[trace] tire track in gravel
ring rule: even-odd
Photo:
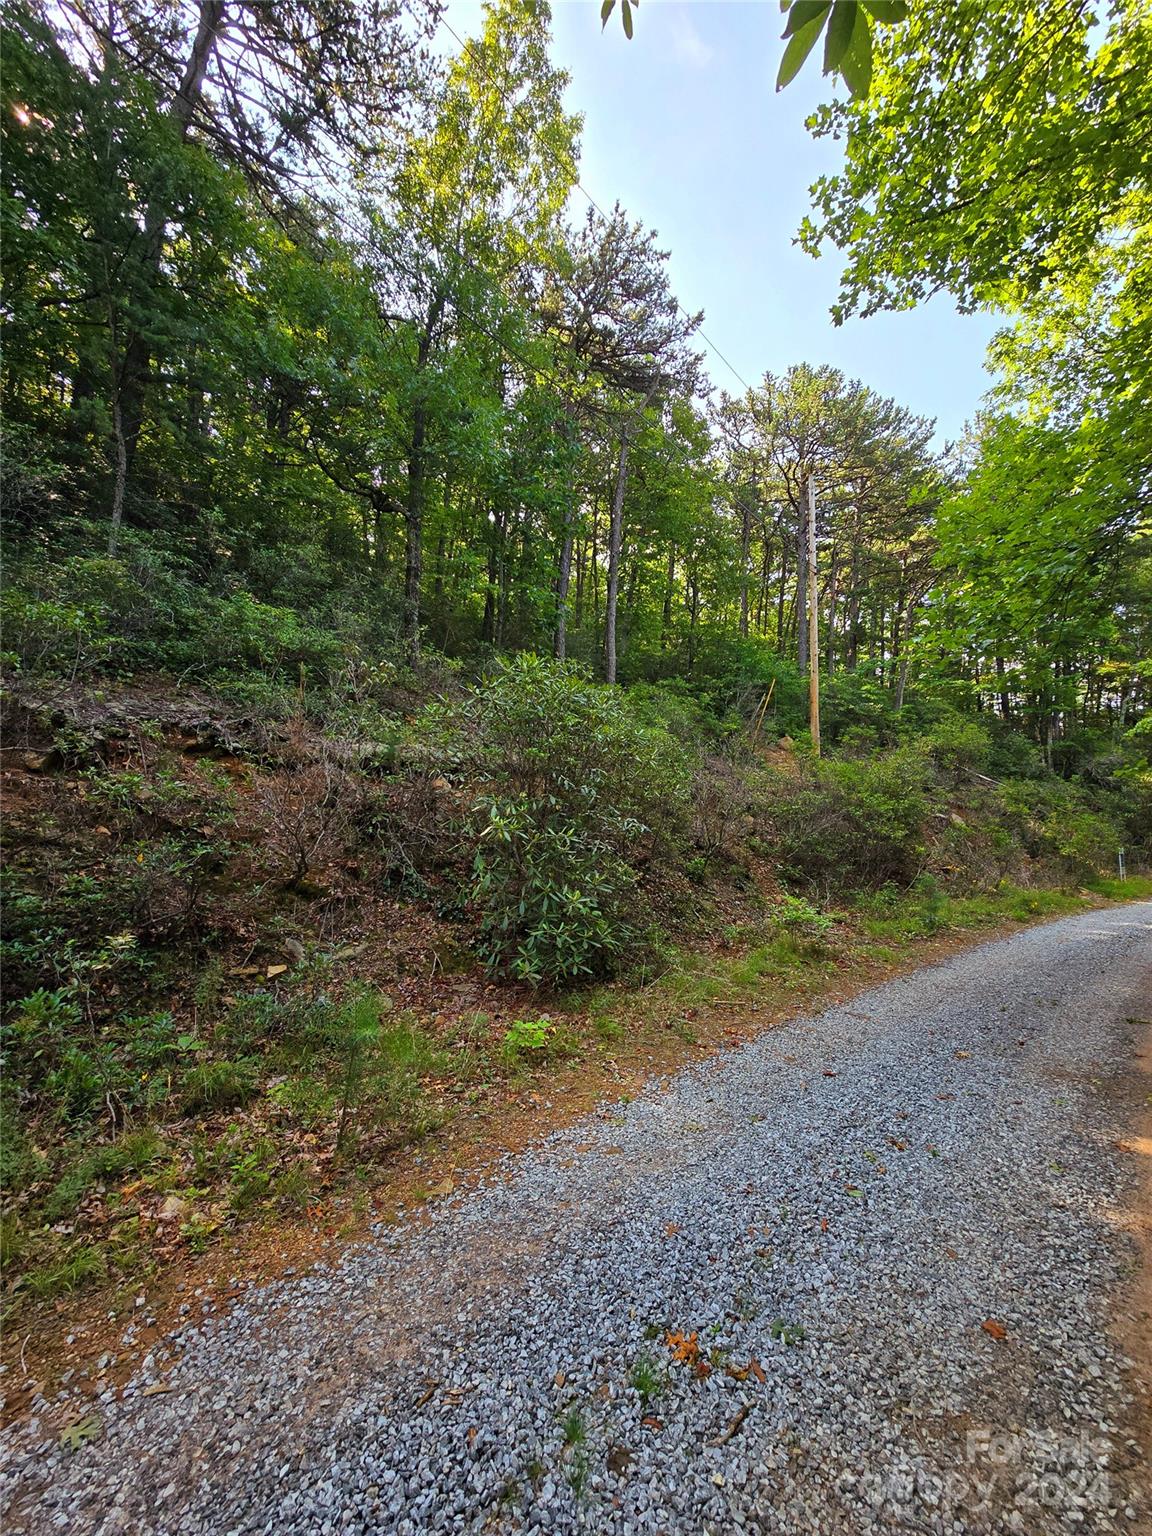
[[[249,1294],[230,1315],[172,1337],[118,1400],[107,1394],[102,1440],[69,1454],[36,1422],[7,1434],[4,1484],[10,1532],[272,1533],[550,1531],[695,1536],[699,1533],[1030,1533],[1136,1531],[1149,1514],[1146,1448],[1131,1430],[1140,1385],[1109,1330],[1135,1250],[1124,1210],[1137,1178],[1133,1155],[1117,1149],[1143,1105],[1132,1061],[1138,1020],[1152,1012],[1152,903],[1040,926],[898,979],[814,1018],[796,1020],[555,1135],[474,1194],[438,1205],[421,1225],[383,1229],[340,1261]],[[675,1359],[668,1332],[695,1337],[700,1369]]]

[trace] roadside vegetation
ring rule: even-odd
[[[411,0],[368,29],[357,5],[330,8],[205,6],[194,56],[192,8],[21,4],[5,8],[3,762],[2,1250],[6,1314],[57,1318],[83,1292],[113,1295],[248,1226],[309,1219],[340,1201],[364,1209],[399,1157],[465,1123],[499,1129],[506,1114],[615,1061],[672,1063],[938,938],[1152,892],[1147,421],[1139,401],[1149,353],[1133,323],[1144,203],[1125,180],[1127,254],[1098,219],[1098,274],[1077,246],[1076,284],[1015,294],[985,275],[963,296],[1022,316],[996,343],[997,391],[962,446],[937,452],[931,422],[829,367],[801,363],[732,398],[707,383],[698,320],[679,304],[655,236],[621,210],[570,220],[580,125],[566,112],[542,0],[494,4],[472,46],[446,61],[425,49],[436,9]],[[876,34],[892,56],[874,91],[820,121],[848,132],[853,198],[866,196],[873,118],[904,75],[930,70],[893,23]],[[862,251],[844,303],[879,303],[884,283]],[[851,245],[842,185],[822,188],[825,228]],[[985,25],[1005,47],[1003,6],[930,25]],[[807,681],[821,668],[820,743],[813,738]]]

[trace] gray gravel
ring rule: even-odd
[[[148,1360],[121,1402],[108,1392],[101,1440],[68,1452],[42,1419],[8,1434],[4,1478],[8,1532],[259,1533],[427,1532],[808,1533],[1136,1532],[1149,1513],[1143,1458],[1128,1423],[1136,1384],[1107,1330],[1111,1296],[1134,1259],[1117,1219],[1135,1162],[1115,1147],[1136,1108],[1131,1018],[1150,1015],[1152,903],[1079,916],[968,952],[815,1017],[795,1021],[556,1135],[473,1194],[437,1204],[429,1221],[383,1229],[340,1261],[250,1293],[231,1314],[175,1335]],[[692,1334],[710,1375],[674,1359],[667,1333]]]

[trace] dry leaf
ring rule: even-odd
[[[265,974],[266,978],[269,979],[287,972],[289,968],[287,964],[268,965]]]
[[[700,1354],[698,1339],[698,1330],[686,1335],[681,1331],[670,1331],[666,1335],[665,1341],[677,1362],[685,1364],[694,1364],[699,1360]]]
[[[994,1319],[986,1319],[981,1325],[983,1330],[996,1340],[1003,1340],[1007,1338],[1007,1331],[1003,1325]]]
[[[664,1230],[665,1236],[671,1237],[680,1233],[682,1227],[677,1223],[670,1222],[665,1225]]]
[[[626,1447],[615,1445],[609,1451],[606,1459],[609,1469],[617,1475],[622,1475],[627,1469],[632,1458],[632,1454]]]
[[[749,1368],[752,1374],[761,1385],[766,1385],[767,1378],[765,1372],[757,1359],[754,1357],[750,1359]]]
[[[653,1430],[659,1430],[663,1428],[663,1421],[653,1415],[647,1415],[641,1421],[643,1426]]]

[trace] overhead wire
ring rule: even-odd
[[[530,124],[527,130],[537,143],[572,180],[573,187],[581,193],[596,213],[608,223],[609,215],[578,178],[575,162],[565,160]],[[442,14],[438,19],[440,24],[454,38],[460,49],[485,71],[505,104],[509,104],[508,95],[494,79],[470,41],[463,38]],[[716,343],[712,341],[700,325],[695,328],[701,340],[747,391],[753,389]],[[689,321],[695,319],[673,295],[673,300],[678,311]]]

